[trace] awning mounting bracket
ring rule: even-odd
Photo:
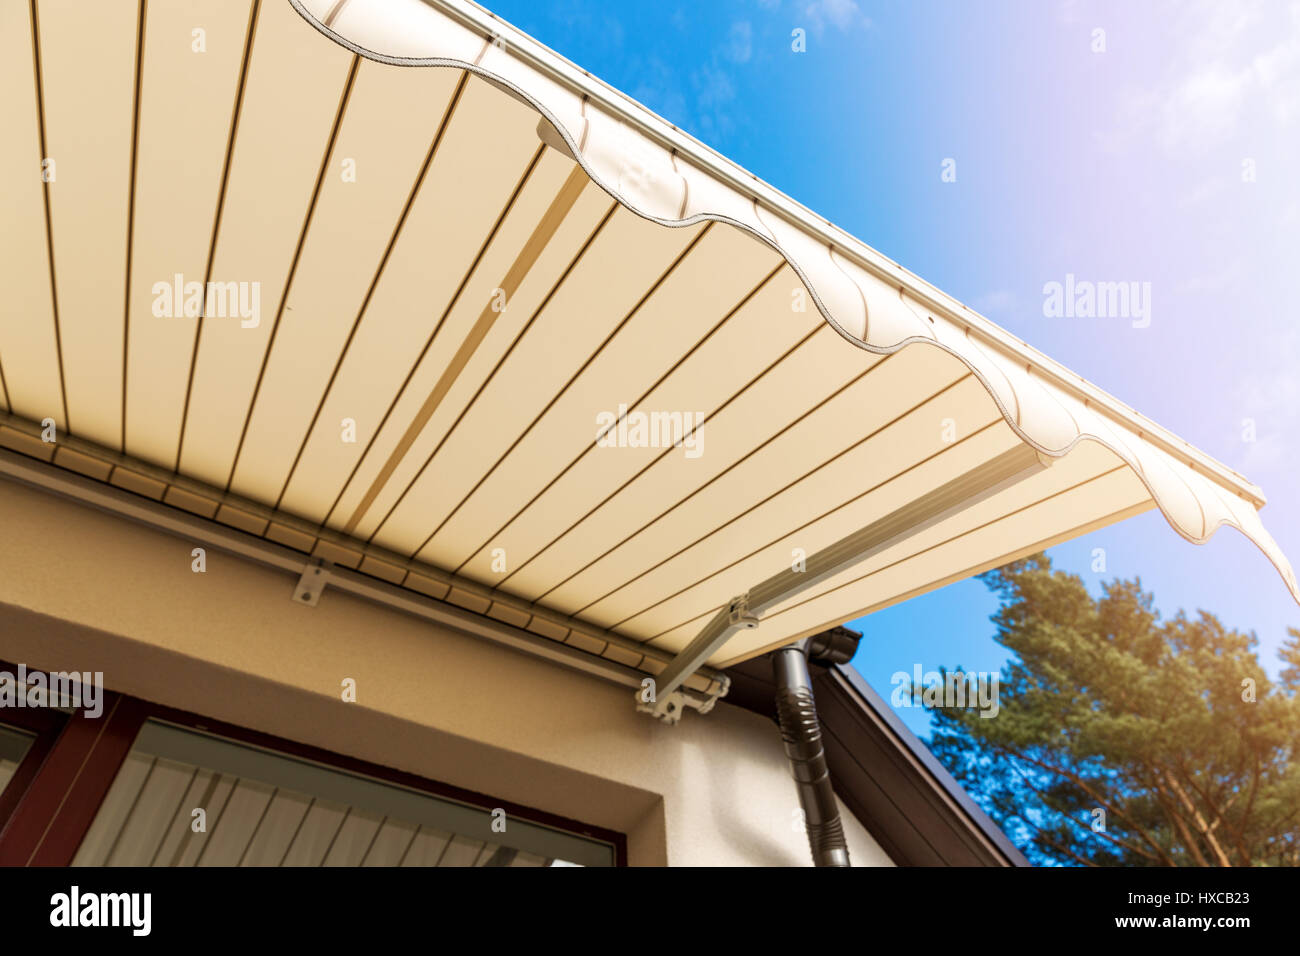
[[[293,594],[293,599],[295,603],[314,607],[318,604],[327,582],[332,563],[323,559],[313,558],[304,568]]]

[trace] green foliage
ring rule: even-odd
[[[1001,677],[999,713],[986,719],[969,709],[935,710],[931,749],[992,816],[1038,862],[1072,865],[1300,865],[1300,631],[1289,629],[1280,682],[1271,682],[1257,660],[1255,635],[1227,629],[1210,613],[1162,621],[1138,581],[1113,581],[1094,599],[1077,576],[1054,570],[1041,553],[982,576],[1001,599],[996,639],[1013,654]],[[1098,809],[1104,811],[1104,830],[1094,829]]]

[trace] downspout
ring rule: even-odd
[[[776,709],[785,749],[799,796],[814,866],[850,867],[849,853],[825,755],[808,664],[810,659],[827,664],[846,663],[852,658],[860,635],[841,626],[804,639],[773,652],[773,669],[776,686]]]

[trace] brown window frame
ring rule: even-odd
[[[0,726],[16,729],[35,735],[33,741],[13,775],[0,793],[0,833],[3,829],[39,771],[68,720],[68,714],[55,709],[7,708],[0,710]]]
[[[38,732],[38,737],[0,799],[0,866],[69,866],[143,725],[152,719],[205,733],[488,810],[502,808],[510,816],[611,845],[616,866],[627,866],[627,840],[625,834],[377,764],[189,712],[105,690],[102,716],[92,719],[81,712],[68,716],[57,710],[0,710],[0,722]],[[10,719],[10,714],[31,715],[31,727]],[[0,669],[16,670],[0,660]]]

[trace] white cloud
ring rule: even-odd
[[[1227,259],[1216,270],[1204,272],[1196,271],[1189,277],[1174,283],[1174,292],[1179,295],[1196,296],[1226,292],[1241,288],[1243,284],[1249,281],[1250,274],[1247,261],[1239,256]]]
[[[1242,129],[1257,126],[1260,119],[1286,124],[1300,116],[1300,1],[1284,7],[1270,3],[1213,4],[1180,9],[1179,21],[1188,28],[1181,38],[1181,56],[1168,66],[1163,77],[1147,89],[1130,92],[1125,118],[1129,133],[1154,132],[1160,145],[1170,154],[1216,147],[1234,141]]]
[[[1015,293],[1009,290],[1003,289],[989,292],[977,298],[969,304],[977,312],[984,315],[1007,314],[1015,311],[1017,306],[1018,298]]]
[[[1219,199],[1225,193],[1228,183],[1227,177],[1218,176],[1201,181],[1179,198],[1178,203],[1181,208],[1194,207]]]
[[[1243,441],[1244,448],[1238,469],[1248,475],[1267,474],[1277,470],[1292,474],[1300,452],[1292,438],[1300,429],[1300,381],[1293,371],[1300,359],[1300,335],[1293,330],[1290,334],[1278,337],[1269,345],[1267,362],[1269,366],[1239,383],[1236,392],[1236,407],[1241,411],[1243,432],[1248,418],[1254,430],[1253,440]]]
[[[723,55],[729,60],[735,63],[742,64],[750,60],[753,50],[753,31],[751,23],[747,21],[740,21],[732,24],[727,41],[723,49]]]
[[[692,80],[696,91],[699,104],[706,116],[729,103],[735,98],[735,88],[730,76],[725,70],[715,66],[706,64],[692,74]]]
[[[808,0],[803,7],[804,14],[815,32],[820,34],[828,24],[840,30],[846,30],[858,24],[869,25],[870,21],[861,13],[856,0]]]

